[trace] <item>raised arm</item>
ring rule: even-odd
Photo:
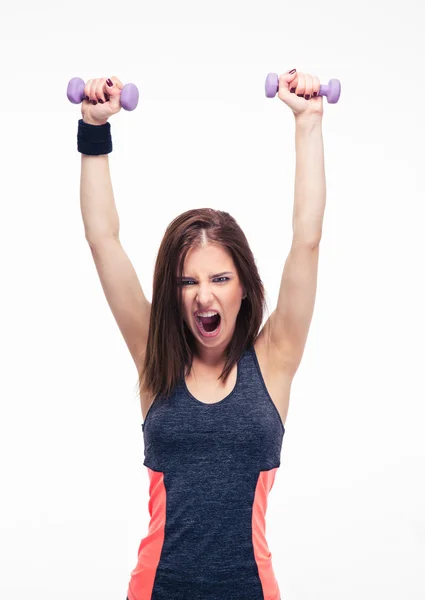
[[[90,248],[105,296],[139,372],[142,367],[147,340],[150,318],[150,302],[146,299],[133,266],[121,245],[119,238],[120,225],[118,213],[115,203],[110,173],[108,154],[93,156],[81,154],[80,204],[86,239]],[[102,99],[105,103],[104,86],[91,86],[93,98]],[[98,126],[107,121],[91,117],[87,112],[83,116],[84,122]]]
[[[318,271],[319,251],[326,200],[326,187],[322,128],[323,100],[321,96],[311,97],[319,91],[320,83],[317,78],[302,74],[281,76],[279,94],[282,100],[292,108],[295,118],[295,140],[296,162],[294,205],[293,212],[293,236],[292,245],[284,266],[276,309],[270,317],[270,332],[273,346],[277,352],[276,362],[293,375],[297,371],[303,355],[315,305]],[[302,96],[309,97],[306,101]]]
[[[108,154],[95,156],[81,155],[80,200],[81,211],[84,225],[86,239],[89,243],[97,241],[106,237],[114,237],[118,238],[120,226],[119,217],[115,203],[111,179]]]

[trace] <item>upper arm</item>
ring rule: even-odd
[[[89,245],[103,290],[110,308],[132,356],[137,368],[140,368],[142,357],[146,348],[150,319],[151,304],[146,298],[141,287],[139,280],[132,264],[124,250],[118,238],[110,237]]]
[[[298,368],[302,358],[313,314],[316,296],[319,252],[319,244],[314,246],[303,244],[293,244],[285,263],[283,271],[276,310],[272,313],[269,319],[269,333],[272,344],[276,350],[283,367],[289,368],[294,374]]]

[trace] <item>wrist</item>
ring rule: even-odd
[[[298,113],[300,114],[294,115],[295,119],[295,123],[302,125],[321,125],[323,120],[323,115],[316,113]]]
[[[82,119],[86,124],[97,126],[105,125],[108,121],[107,120],[97,121],[86,116],[83,116]]]
[[[310,130],[317,128],[322,126],[322,115],[316,114],[308,114],[306,115],[302,113],[301,114],[295,115],[295,119],[296,127],[301,129]]]
[[[80,153],[88,155],[103,155],[112,152],[112,147],[111,126],[109,122],[101,123],[100,121],[88,120],[91,122],[85,122],[82,118],[78,121],[77,144],[77,148]]]

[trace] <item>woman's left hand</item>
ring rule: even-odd
[[[299,72],[292,73],[294,74],[287,73],[280,75],[278,97],[291,108],[296,117],[312,115],[318,117],[322,117],[323,113],[323,97],[318,95],[314,97],[314,93],[318,94],[320,90],[320,82],[317,77]]]

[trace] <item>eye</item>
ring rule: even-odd
[[[182,280],[181,283],[182,286],[186,286],[188,284],[193,282],[195,280],[190,280],[186,279],[188,280]],[[229,278],[224,276],[220,276],[222,277],[215,278],[214,281],[219,280],[229,280]],[[218,283],[223,283],[226,281],[221,281]]]

